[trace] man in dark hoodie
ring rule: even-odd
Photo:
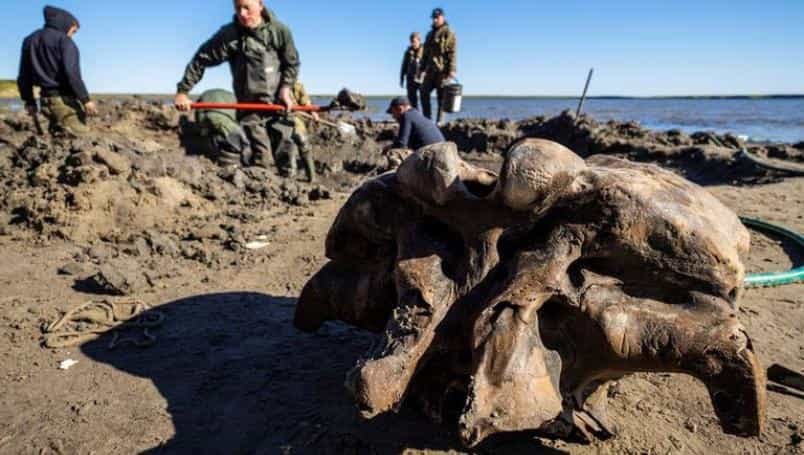
[[[192,107],[188,94],[202,78],[206,68],[228,62],[232,73],[235,96],[239,102],[266,103],[283,103],[289,111],[294,104],[291,90],[297,78],[299,66],[299,57],[290,30],[267,9],[261,0],[234,0],[235,17],[233,22],[224,26],[199,49],[187,67],[183,79],[178,83],[175,104],[180,111],[189,111]],[[277,159],[275,151],[295,146],[291,139],[295,123],[289,115],[281,115],[239,111],[237,116],[248,137],[253,155],[253,163],[267,168],[269,155]]]
[[[44,7],[45,26],[27,37],[23,42],[18,80],[19,91],[29,113],[33,116],[39,114],[34,92],[34,86],[40,87],[42,109],[50,121],[50,132],[61,132],[73,135],[80,135],[88,132],[85,115],[97,115],[97,107],[91,99],[81,76],[79,50],[71,37],[79,30],[79,22],[73,15],[63,9],[48,6]]]

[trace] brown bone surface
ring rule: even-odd
[[[687,373],[701,380],[708,388],[715,411],[725,431],[745,436],[761,434],[765,412],[764,373],[736,313],[744,271],[740,257],[748,251],[750,237],[738,218],[705,190],[661,168],[598,155],[584,161],[560,144],[531,138],[511,146],[499,175],[462,162],[453,143],[430,145],[407,158],[395,173],[386,174],[361,186],[342,208],[327,238],[328,264],[303,288],[294,323],[301,329],[314,332],[326,320],[340,320],[381,334],[375,345],[347,376],[347,386],[366,419],[398,408],[406,400],[417,404],[436,421],[456,425],[463,443],[472,447],[494,433],[536,430],[557,437],[606,438],[616,431],[606,414],[607,382],[638,371]]]

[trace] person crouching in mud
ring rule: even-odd
[[[261,0],[234,0],[235,17],[232,23],[225,25],[200,48],[187,66],[183,79],[178,84],[174,103],[179,110],[185,112],[190,111],[192,102],[188,95],[191,90],[203,77],[205,69],[228,62],[233,76],[233,85],[236,101],[243,103],[282,103],[289,113],[294,103],[291,90],[297,78],[300,63],[298,54],[289,28],[277,19]],[[252,157],[243,156],[244,164],[268,167],[270,155],[276,163],[276,150],[293,141],[294,122],[290,115],[278,115],[269,113],[237,111],[237,118],[245,133]]]
[[[387,111],[400,125],[398,133],[391,148],[396,149],[408,149],[417,150],[422,147],[437,143],[444,142],[445,138],[435,123],[425,117],[416,109],[412,107],[410,102],[407,97],[402,96],[393,99],[390,103]]]

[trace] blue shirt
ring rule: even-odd
[[[445,138],[434,122],[426,118],[416,109],[411,109],[403,114],[398,135],[394,143],[394,147],[399,148],[407,148],[415,150],[425,146],[437,143],[444,142]]]

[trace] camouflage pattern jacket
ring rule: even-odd
[[[428,34],[426,38],[422,60],[422,69],[429,77],[438,76],[445,78],[449,75],[457,72],[457,40],[455,35],[451,30],[447,23],[442,26],[431,30]]]
[[[297,80],[292,86],[291,90],[291,94],[294,100],[297,105],[306,106],[312,105],[312,100],[306,90],[304,86],[301,82]]]

